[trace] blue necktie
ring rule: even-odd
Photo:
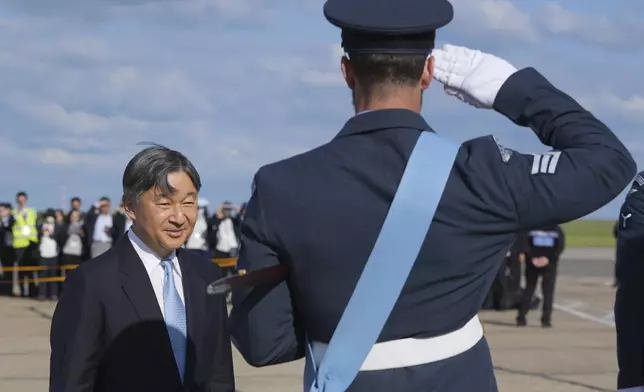
[[[182,382],[183,382],[185,368],[187,340],[185,307],[181,300],[175,285],[174,278],[172,260],[165,259],[161,261],[164,269],[165,276],[163,288],[163,293],[165,320],[175,359]]]

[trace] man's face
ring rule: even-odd
[[[18,205],[22,206],[26,205],[27,201],[27,198],[23,195],[21,195],[16,198],[17,204],[20,204]]]
[[[192,233],[196,219],[198,210],[197,205],[198,193],[189,176],[183,172],[176,172],[168,175],[168,182],[175,191],[172,195],[162,195],[159,189],[153,188],[143,193],[138,201],[126,201],[125,205],[127,214],[133,221],[137,232],[141,233],[151,241],[148,245],[162,256],[181,247]]]
[[[0,209],[0,217],[7,217],[9,215],[9,211],[5,206],[1,206]]]
[[[80,201],[76,200],[73,200],[71,204],[72,210],[80,210],[81,206],[81,205]]]

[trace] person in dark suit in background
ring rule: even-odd
[[[123,202],[127,215],[134,221],[131,230],[102,255],[83,264],[69,274],[52,320],[51,333],[50,392],[93,391],[109,392],[176,391],[205,392],[235,392],[231,345],[226,326],[228,316],[224,297],[207,296],[206,285],[222,276],[219,266],[188,250],[180,248],[193,229],[197,211],[198,192],[201,186],[199,174],[187,158],[178,152],[156,145],[139,152],[130,162],[123,175]]]
[[[528,248],[525,264],[525,269],[526,287],[523,293],[520,307],[517,318],[517,326],[526,326],[526,316],[533,301],[533,297],[539,277],[541,281],[543,300],[543,310],[541,320],[542,327],[547,328],[552,326],[551,319],[558,265],[559,259],[565,247],[565,236],[563,231],[559,225],[552,225],[550,226],[545,226],[537,230],[532,230],[527,233]]]
[[[213,250],[213,254],[215,258],[227,258],[236,257],[239,249],[239,238],[236,233],[239,233],[241,208],[228,201],[224,201],[217,209],[211,218],[209,222],[208,242]]]
[[[13,244],[12,228],[15,222],[15,220],[11,213],[11,203],[0,203],[0,267],[12,267],[15,258]],[[7,285],[3,285],[0,289],[0,295],[8,295],[11,291],[11,286]],[[6,274],[0,268],[0,278],[11,275],[10,273]]]
[[[81,211],[82,201],[79,197],[73,197],[70,201],[70,208],[69,212],[65,215],[65,224],[69,224],[71,216],[71,214],[75,211],[79,212],[80,221],[83,222],[85,218],[85,212]]]
[[[241,209],[229,201],[224,201],[209,220],[207,233],[209,246],[212,251],[213,257],[219,259],[236,258],[238,254],[240,243],[240,215]],[[224,269],[226,274],[231,275],[237,267],[228,267]]]
[[[111,210],[111,203],[109,197],[102,197],[97,204],[94,205],[94,209],[87,213],[85,221],[85,227],[87,246],[90,258],[95,258],[112,247],[119,238],[117,231],[114,226],[113,216]]]

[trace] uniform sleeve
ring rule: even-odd
[[[517,230],[526,230],[573,220],[586,215],[600,208],[618,196],[635,175],[636,166],[628,150],[607,127],[570,97],[556,88],[532,67],[514,73],[503,85],[494,104],[495,109],[518,125],[531,128],[543,144],[554,148],[546,154],[513,154],[507,160],[496,159],[496,170],[501,171],[505,183],[499,189],[507,189],[516,209]]]
[[[94,391],[97,368],[103,352],[102,335],[103,329],[102,306],[96,297],[89,288],[86,277],[82,270],[75,270],[70,272],[65,281],[63,293],[60,298],[53,315],[50,336],[51,355],[50,362],[50,392],[71,392]]]
[[[620,211],[617,245],[617,263],[616,276],[618,284],[614,309],[617,339],[617,353],[619,369],[618,382],[618,388],[622,389],[639,386],[644,386],[644,287],[642,283],[644,279],[644,193],[637,191],[628,195]]]
[[[264,287],[257,287],[250,291],[241,291],[233,292],[233,306],[229,323],[232,340],[235,346],[250,365],[257,367],[272,365],[297,360],[304,356],[302,339],[296,327],[291,295],[286,281],[276,284]],[[247,207],[247,211],[242,223],[242,243],[237,268],[251,272],[280,264],[277,240],[271,237],[262,200],[261,169],[255,178],[255,189]]]

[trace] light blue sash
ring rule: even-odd
[[[309,343],[307,349],[307,359],[304,377],[304,392],[345,392],[357,375],[368,353],[376,342],[400,294],[427,234],[443,192],[460,146],[441,139],[432,132],[422,132],[412,153],[378,238],[362,274],[334,333],[320,365],[316,364]]]

